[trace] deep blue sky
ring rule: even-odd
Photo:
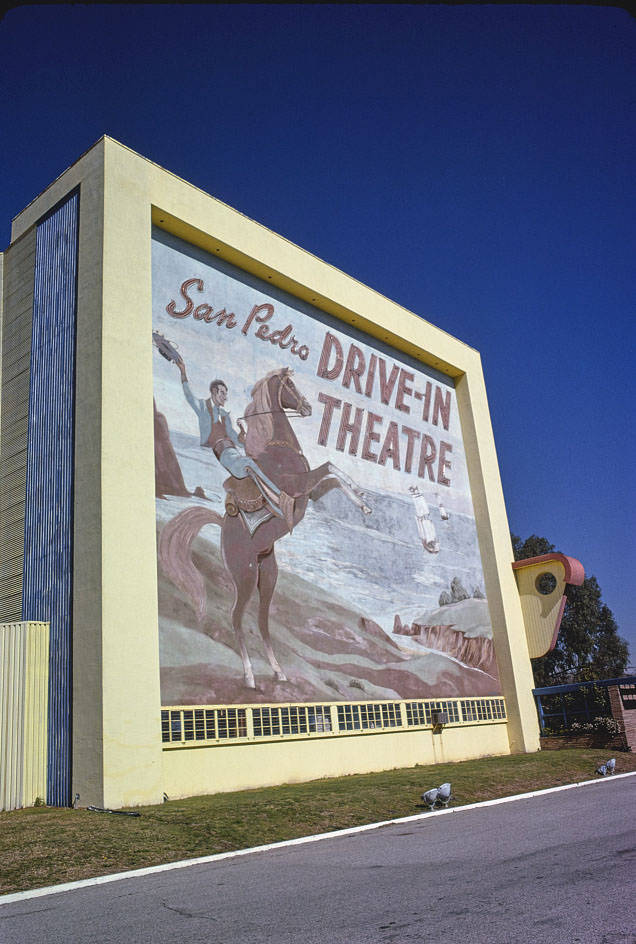
[[[10,219],[105,132],[480,350],[482,356],[510,525],[522,537],[537,532],[580,561],[597,579],[636,660],[635,350],[636,250],[636,23],[622,9],[587,6],[424,6],[375,5],[74,5],[18,7],[0,20],[0,74],[3,92],[0,215],[0,246],[9,244]]]

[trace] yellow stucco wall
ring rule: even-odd
[[[539,732],[531,691],[532,679],[519,596],[511,567],[512,553],[480,359],[473,349],[111,139],[103,138],[14,220],[13,240],[25,232],[68,191],[80,184],[80,252],[79,269],[74,612],[74,788],[84,802],[107,806],[159,801],[163,791],[183,792],[168,783],[207,782],[210,757],[230,756],[242,771],[244,785],[254,785],[260,776],[268,783],[285,756],[285,779],[305,779],[347,769],[368,769],[368,739],[342,738],[342,746],[328,746],[326,771],[320,749],[309,742],[161,753],[154,490],[153,383],[151,332],[151,227],[153,222],[288,291],[455,378],[498,664],[509,715],[509,724],[495,726],[487,737],[481,728],[474,735],[496,742],[496,749],[479,749],[478,753],[538,750]],[[373,755],[382,756],[381,767],[403,764],[419,752],[403,745],[424,743],[427,734],[374,736]],[[469,748],[467,735],[448,732],[455,760]],[[237,788],[240,778],[223,780],[223,789]]]
[[[130,197],[131,183],[117,170],[120,147],[103,138],[14,221],[13,239],[31,226],[68,191],[80,185],[80,236],[78,281],[73,641],[73,794],[80,793],[80,803],[110,807],[159,801],[162,797],[154,510],[154,476],[150,332],[150,209],[145,200]],[[113,171],[108,170],[110,154],[115,156]]]
[[[452,762],[485,756],[499,756],[509,753],[507,726],[504,722],[487,725],[446,728],[436,735],[429,729],[388,734],[347,735],[332,737],[223,746],[172,748],[163,751],[164,788],[170,798],[199,794],[222,792],[360,773],[374,772],[410,766]]]

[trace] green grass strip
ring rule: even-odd
[[[452,781],[453,807],[591,779],[598,765],[609,758],[611,752],[591,749],[568,749],[403,769],[246,791],[168,801],[162,805],[135,808],[140,817],[116,816],[82,810],[40,807],[0,813],[0,893],[9,893],[261,845],[421,813],[420,793],[445,781]],[[616,752],[616,773],[636,771],[636,754]]]

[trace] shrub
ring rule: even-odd
[[[588,735],[601,734],[611,737],[620,734],[620,728],[618,722],[612,718],[599,716],[593,719],[593,721],[584,723],[574,722],[570,728],[571,733]]]

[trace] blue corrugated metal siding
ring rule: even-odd
[[[73,513],[75,333],[79,206],[79,195],[76,191],[37,225],[30,379],[25,521],[25,543],[22,612],[22,620],[50,622],[48,767],[47,804],[61,806],[70,805],[71,795],[72,619],[72,559]]]

